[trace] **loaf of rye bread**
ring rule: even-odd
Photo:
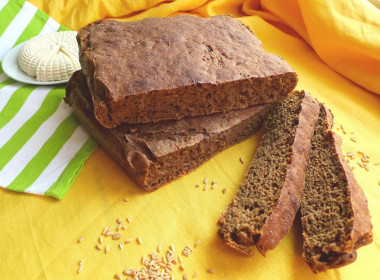
[[[150,124],[125,124],[116,128],[108,129],[98,123],[93,114],[93,106],[91,102],[91,95],[86,82],[86,78],[81,71],[76,71],[66,86],[66,94],[65,101],[71,105],[76,115],[90,133],[111,157],[125,170],[136,183],[148,191],[152,191],[174,179],[193,170],[222,150],[247,138],[257,131],[265,117],[273,106],[271,104],[254,106],[254,107],[237,110],[226,113],[219,113],[211,115],[186,118],[176,121],[166,121]]]
[[[341,138],[332,132],[333,118],[332,114],[325,106],[321,104],[320,116],[316,126],[315,133],[312,142],[312,151],[310,155],[308,166],[306,170],[304,194],[301,203],[301,209],[303,233],[303,257],[315,273],[343,266],[352,262],[356,259],[356,249],[372,242],[372,225],[365,195],[355,179],[352,171],[343,157],[341,149]]]
[[[202,18],[184,15],[167,18],[150,18],[135,22],[122,22],[110,20],[97,21],[79,30],[77,37],[80,50],[80,61],[83,73],[88,77],[94,89],[92,97],[96,119],[106,128],[114,127],[122,123],[143,123],[223,112],[259,104],[268,103],[282,99],[296,86],[297,76],[294,70],[279,56],[267,53],[262,48],[261,43],[249,29],[239,21],[229,16],[217,16],[210,18]]]
[[[222,214],[217,224],[219,234],[229,246],[247,255],[252,255],[251,246],[255,245],[264,256],[266,251],[274,248],[290,229],[296,214],[299,208],[304,185],[305,171],[311,148],[311,141],[319,112],[318,102],[309,94],[303,91],[291,93],[285,100],[278,102],[274,109],[265,122],[266,130],[238,192],[233,201]]]

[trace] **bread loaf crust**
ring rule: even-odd
[[[83,73],[92,80],[94,90],[92,94],[95,116],[102,125],[109,128],[124,123],[143,123],[223,112],[264,103],[268,103],[282,99],[297,85],[297,74],[281,57],[264,52],[261,43],[247,27],[237,20],[229,16],[217,16],[210,18],[200,18],[192,16],[182,15],[169,18],[150,18],[137,22],[121,22],[109,20],[97,21],[79,30],[77,37],[80,50],[80,60]]]
[[[324,141],[329,142],[332,149],[332,155],[337,161],[337,167],[341,172],[344,187],[349,199],[348,203],[351,216],[347,222],[346,227],[351,227],[349,233],[344,237],[344,241],[334,241],[327,245],[322,244],[320,249],[324,254],[315,252],[311,257],[309,251],[313,249],[307,247],[308,240],[313,238],[312,232],[309,232],[307,221],[308,217],[312,215],[318,215],[304,209],[309,201],[305,198],[303,199],[301,208],[303,228],[304,246],[303,257],[315,273],[321,272],[329,269],[342,267],[355,261],[357,256],[357,249],[372,242],[372,225],[370,221],[370,215],[366,198],[363,191],[357,182],[351,169],[344,158],[342,151],[342,140],[339,135],[335,134],[332,130],[333,122],[333,116],[330,110],[324,104],[320,104],[322,115],[325,114],[326,122],[326,129],[324,137]],[[330,241],[325,240],[326,244]],[[327,233],[325,233],[327,239]]]
[[[348,250],[349,254],[353,249],[357,249],[363,246],[371,243],[373,239],[372,232],[373,225],[370,221],[371,217],[368,206],[368,203],[362,188],[360,186],[355,178],[353,173],[351,169],[346,161],[343,156],[342,149],[342,140],[340,136],[331,131],[332,138],[334,139],[334,144],[336,152],[345,174],[351,199],[351,202],[353,214],[353,227],[351,235],[351,241],[347,248],[352,248]]]
[[[257,131],[265,117],[273,106],[269,104],[256,106],[226,113],[188,118],[177,121],[169,121],[152,124],[127,124],[111,129],[106,129],[97,122],[93,115],[90,93],[86,81],[86,77],[78,70],[66,85],[66,102],[73,106],[74,112],[90,133],[104,149],[132,178],[138,184],[148,191],[152,191],[169,182],[193,170],[220,151],[247,138]]]
[[[300,206],[304,186],[305,176],[305,172],[311,149],[311,141],[319,113],[319,107],[317,102],[312,96],[305,92],[305,97],[302,103],[302,109],[299,118],[299,122],[292,149],[293,156],[291,165],[287,171],[285,181],[281,191],[278,203],[276,208],[268,218],[263,227],[261,235],[256,244],[259,251],[265,256],[266,250],[271,250],[275,248],[280,240],[287,234],[291,227],[296,214]]]
[[[218,222],[218,232],[229,246],[247,255],[252,255],[251,246],[256,245],[259,251],[265,256],[266,251],[274,248],[290,229],[294,219],[295,215],[299,208],[304,184],[304,178],[307,162],[311,147],[311,140],[313,135],[314,129],[319,113],[319,107],[317,101],[307,93],[303,92],[296,92],[291,94],[300,96],[301,100],[299,114],[295,117],[298,117],[298,123],[295,127],[294,138],[291,147],[291,161],[285,172],[284,180],[282,181],[280,191],[275,207],[271,209],[261,228],[257,229],[246,220],[239,221],[237,211],[244,208],[243,203],[249,195],[245,189],[255,192],[255,188],[250,189],[250,185],[256,185],[253,181],[247,181],[248,174],[253,173],[257,154],[263,141],[259,144],[258,150],[248,170],[245,178],[237,195],[234,200],[223,213]],[[254,176],[249,180],[255,180]],[[262,205],[257,208],[266,207]],[[288,108],[283,108],[280,110],[285,110]],[[240,214],[245,217],[244,213]]]

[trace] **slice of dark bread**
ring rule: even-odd
[[[261,105],[239,110],[211,115],[186,118],[176,121],[167,121],[151,124],[125,124],[113,129],[106,129],[94,118],[90,92],[86,82],[86,78],[81,71],[74,73],[67,85],[65,101],[71,105],[76,115],[90,133],[111,157],[132,177],[134,181],[148,191],[152,191],[174,179],[193,170],[219,152],[247,138],[257,131],[273,105]]]
[[[260,104],[273,102],[284,98],[297,85],[297,74],[281,57],[264,51],[258,38],[241,22],[229,16],[217,16],[210,18],[203,18],[187,15],[181,15],[168,18],[150,18],[135,22],[123,22],[111,20],[103,20],[97,21],[79,30],[77,38],[80,50],[80,61],[83,73],[90,79],[95,90],[92,93],[95,116],[102,125],[109,128],[124,123],[145,123],[228,111]]]
[[[356,249],[372,242],[372,225],[366,199],[362,190],[355,179],[352,171],[344,159],[341,149],[341,138],[332,132],[333,118],[332,114],[325,106],[321,104],[320,116],[316,126],[315,133],[312,142],[312,149],[305,177],[305,186],[301,206],[303,233],[303,257],[315,273],[323,271],[327,269],[340,267],[353,262],[356,258]]]
[[[233,201],[222,214],[218,222],[218,232],[228,245],[248,255],[252,254],[250,246],[255,245],[264,256],[266,251],[274,248],[290,229],[299,207],[304,183],[304,176],[310,150],[312,137],[319,112],[318,102],[305,91],[291,93],[285,100],[278,102],[276,106],[266,121],[266,132],[263,137],[237,194]]]

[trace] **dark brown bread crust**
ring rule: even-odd
[[[273,131],[282,129],[277,125],[271,125],[271,130],[267,130],[259,146],[255,156],[248,170],[245,178],[234,200],[223,213],[218,222],[218,232],[229,246],[247,255],[253,254],[249,246],[256,245],[259,251],[265,256],[266,251],[274,248],[290,229],[296,213],[299,208],[304,182],[304,175],[310,150],[312,136],[319,112],[318,102],[306,92],[294,92],[287,98],[297,98],[297,113],[291,116],[292,121],[289,129],[293,134],[288,135],[292,141],[291,148],[285,171],[281,165],[269,170],[269,174],[265,174],[265,184],[269,184],[268,179],[273,175],[284,179],[279,182],[271,182],[277,186],[279,191],[269,192],[271,197],[262,197],[256,198],[255,193],[262,187],[257,185],[258,176],[263,177],[259,170],[260,161],[270,159],[262,159],[262,150],[265,149],[276,156],[276,149],[288,148],[280,143],[287,137],[274,143],[266,139],[272,139]],[[279,102],[279,108],[276,117],[287,114],[288,107]],[[267,212],[263,225],[255,226],[258,216]],[[269,200],[273,200],[276,195],[273,209],[267,209]],[[275,109],[266,122],[277,122],[269,120],[274,117]],[[245,210],[252,209],[260,214],[251,214]],[[253,209],[258,207],[260,211]]]
[[[247,138],[257,131],[260,125],[273,105],[261,105],[230,112],[182,119],[178,121],[168,121],[151,124],[125,124],[113,129],[106,129],[97,122],[93,116],[90,93],[86,81],[86,77],[78,70],[66,85],[66,102],[72,106],[76,115],[92,135],[105,150],[133,179],[138,184],[148,191],[152,191],[174,179],[191,171],[199,166],[217,153]]]
[[[114,127],[122,123],[142,123],[222,112],[264,103],[268,103],[282,99],[297,85],[297,74],[281,57],[264,52],[260,42],[249,29],[239,21],[229,16],[217,16],[210,18],[200,18],[193,16],[182,15],[169,18],[150,18],[137,22],[121,22],[109,20],[97,21],[79,30],[77,38],[80,49],[80,60],[83,72],[90,80],[94,89],[92,96],[96,118],[105,127]]]
[[[303,257],[315,273],[344,266],[355,261],[357,254],[355,250],[372,242],[372,225],[370,221],[370,215],[366,199],[363,191],[355,179],[352,171],[343,157],[341,145],[343,140],[331,130],[333,123],[333,116],[328,108],[321,103],[320,117],[316,128],[317,132],[313,139],[314,150],[310,156],[308,170],[307,168],[305,190],[301,205],[304,245]],[[325,184],[317,194],[312,193],[315,188],[312,182],[319,179],[313,172],[322,172],[325,182],[318,185]],[[328,157],[318,159],[323,154],[319,151],[320,147],[327,150]],[[333,162],[337,171],[331,172],[332,168],[327,162]],[[326,220],[331,221],[333,229],[327,225]],[[317,223],[325,223],[322,228],[317,227]],[[313,240],[319,236],[324,236],[321,240]],[[323,202],[317,203],[317,199],[323,199]],[[323,168],[328,168],[330,172],[324,171]],[[344,189],[335,189],[340,185]],[[317,169],[311,169],[317,165]],[[322,138],[317,138],[318,134]]]

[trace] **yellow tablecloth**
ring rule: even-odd
[[[184,271],[191,278],[196,270],[200,279],[380,279],[380,165],[373,164],[380,161],[380,98],[375,92],[380,93],[380,11],[369,2],[356,0],[348,1],[241,1],[157,1],[88,1],[70,0],[64,1],[32,0],[33,4],[44,10],[59,22],[74,30],[96,19],[113,17],[128,20],[135,20],[151,16],[168,16],[179,13],[189,13],[201,16],[229,13],[239,18],[253,30],[263,43],[264,49],[282,56],[299,74],[298,89],[304,89],[329,106],[334,113],[337,133],[343,137],[343,151],[354,153],[357,157],[349,163],[355,167],[354,172],[368,199],[373,225],[374,243],[358,250],[358,259],[351,265],[317,275],[313,274],[302,258],[302,243],[299,220],[296,221],[290,233],[264,258],[256,251],[253,257],[245,257],[229,249],[216,234],[216,222],[221,213],[234,197],[257,145],[260,134],[217,155],[200,168],[153,193],[146,193],[136,186],[99,147],[86,163],[81,173],[64,199],[60,201],[49,198],[11,192],[1,189],[0,216],[0,279],[113,279],[114,275],[130,267],[140,267],[140,258],[161,245],[164,253],[171,243],[177,248],[177,255],[187,245],[193,246],[196,240],[200,240],[200,244],[189,257],[182,257],[185,271],[174,268],[175,279],[182,279]],[[104,239],[101,252],[94,248],[105,226],[117,227],[118,217],[127,225],[120,240]],[[356,164],[360,159],[359,150],[370,156],[369,172]],[[218,181],[214,190],[194,187],[205,179]],[[119,249],[119,241],[141,237],[142,244],[138,245],[135,241]],[[78,263],[83,258],[83,270],[77,275]],[[207,273],[205,268],[214,268],[216,274]],[[342,123],[346,133],[337,129]],[[81,243],[76,242],[81,236],[85,237]],[[103,252],[108,243],[109,253]],[[242,165],[239,158],[246,159]],[[224,195],[222,188],[228,188]],[[350,140],[353,135],[357,142]]]

